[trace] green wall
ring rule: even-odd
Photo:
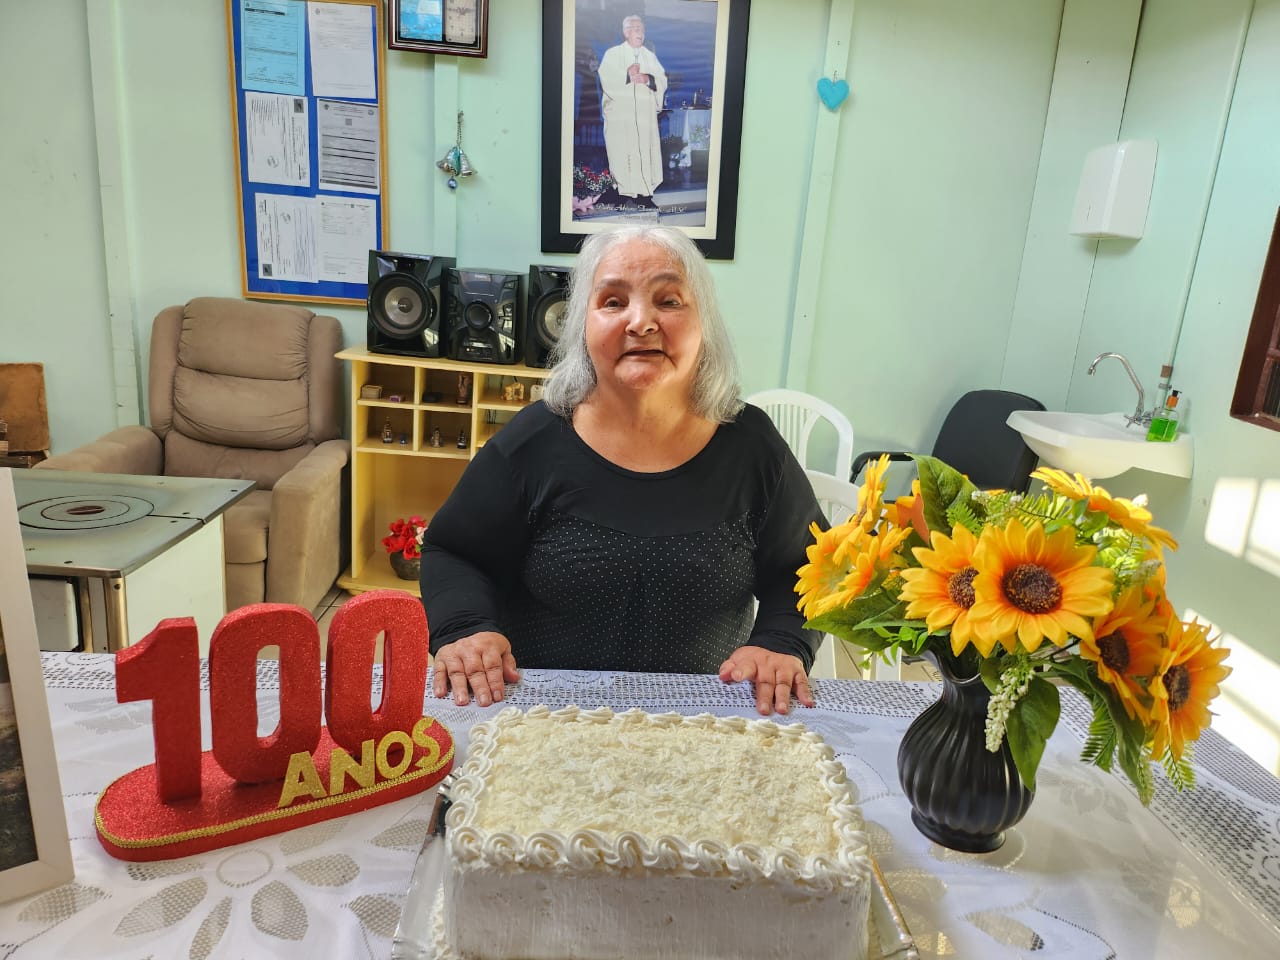
[[[1184,544],[1170,560],[1171,595],[1230,633],[1250,667],[1229,680],[1231,701],[1262,716],[1266,694],[1249,689],[1249,677],[1279,678],[1280,645],[1265,598],[1280,568],[1280,434],[1232,421],[1226,413],[1280,192],[1280,137],[1274,94],[1280,87],[1280,0],[755,0],[751,15],[736,260],[712,264],[749,391],[785,384],[823,395],[853,419],[857,448],[929,448],[947,408],[964,389],[994,385],[1032,393],[1051,407],[1090,411],[1132,408],[1132,389],[1118,364],[1084,375],[1090,359],[1108,349],[1127,353],[1153,393],[1160,364],[1173,357],[1196,447],[1196,473],[1188,483],[1134,470],[1107,483],[1118,494],[1150,493],[1157,516]],[[0,223],[0,359],[45,362],[54,450],[63,451],[140,416],[150,319],[163,307],[199,295],[240,295],[240,262],[226,55],[225,0],[46,0],[0,5],[0,82],[10,91],[2,110]],[[387,52],[391,247],[408,251],[454,253],[466,264],[523,269],[528,263],[568,259],[539,253],[540,5],[532,0],[491,0],[489,57],[482,61]],[[1092,241],[1065,232],[1083,157],[1093,147],[1130,136],[1157,139],[1159,154],[1146,236],[1140,241]],[[464,144],[478,174],[451,193],[433,164],[451,142],[456,110],[465,111]],[[813,84],[834,72],[850,80],[853,94],[834,116],[818,102]],[[349,344],[364,343],[364,309],[336,308]]]

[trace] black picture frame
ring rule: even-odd
[[[589,233],[630,222],[655,222],[681,229],[690,236],[709,259],[731,260],[734,256],[750,0],[543,0],[543,91],[541,201],[541,250],[553,253],[575,253]],[[609,173],[604,111],[611,104],[598,68],[623,41],[623,19],[634,14],[644,18],[644,42],[664,72],[647,74],[655,97],[663,95],[658,118],[659,150],[654,161],[649,132],[638,147],[646,159],[627,161],[640,175],[626,175],[631,193]],[[615,156],[626,153],[615,145]]]
[[[388,47],[392,49],[477,58],[487,58],[488,44],[488,12],[489,0],[440,0],[443,23],[439,39],[414,34],[411,24],[402,15],[402,0],[386,0]],[[451,12],[465,19],[467,28],[475,35],[469,40],[448,39],[444,30]]]

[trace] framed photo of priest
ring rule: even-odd
[[[11,473],[8,468],[0,469],[0,903],[71,881],[74,873],[53,743]]]
[[[586,235],[625,223],[651,223],[678,228],[690,236],[710,259],[733,259],[734,253],[749,9],[748,0],[543,0],[542,251],[575,253]]]

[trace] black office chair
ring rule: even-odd
[[[966,474],[977,487],[984,489],[1001,489],[1024,492],[1029,488],[1031,471],[1037,466],[1037,456],[1025,443],[1021,435],[1005,422],[1014,410],[1045,410],[1044,405],[1029,396],[1009,391],[984,389],[967,392],[953,406],[943,422],[931,454]],[[903,451],[869,451],[858,454],[853,463],[850,478],[855,484],[866,463],[887,452],[894,461],[910,460],[910,454]]]

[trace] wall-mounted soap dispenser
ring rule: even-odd
[[[1069,233],[1094,238],[1140,239],[1144,232],[1154,175],[1157,147],[1156,140],[1128,140],[1094,149],[1086,156],[1072,214]]]

